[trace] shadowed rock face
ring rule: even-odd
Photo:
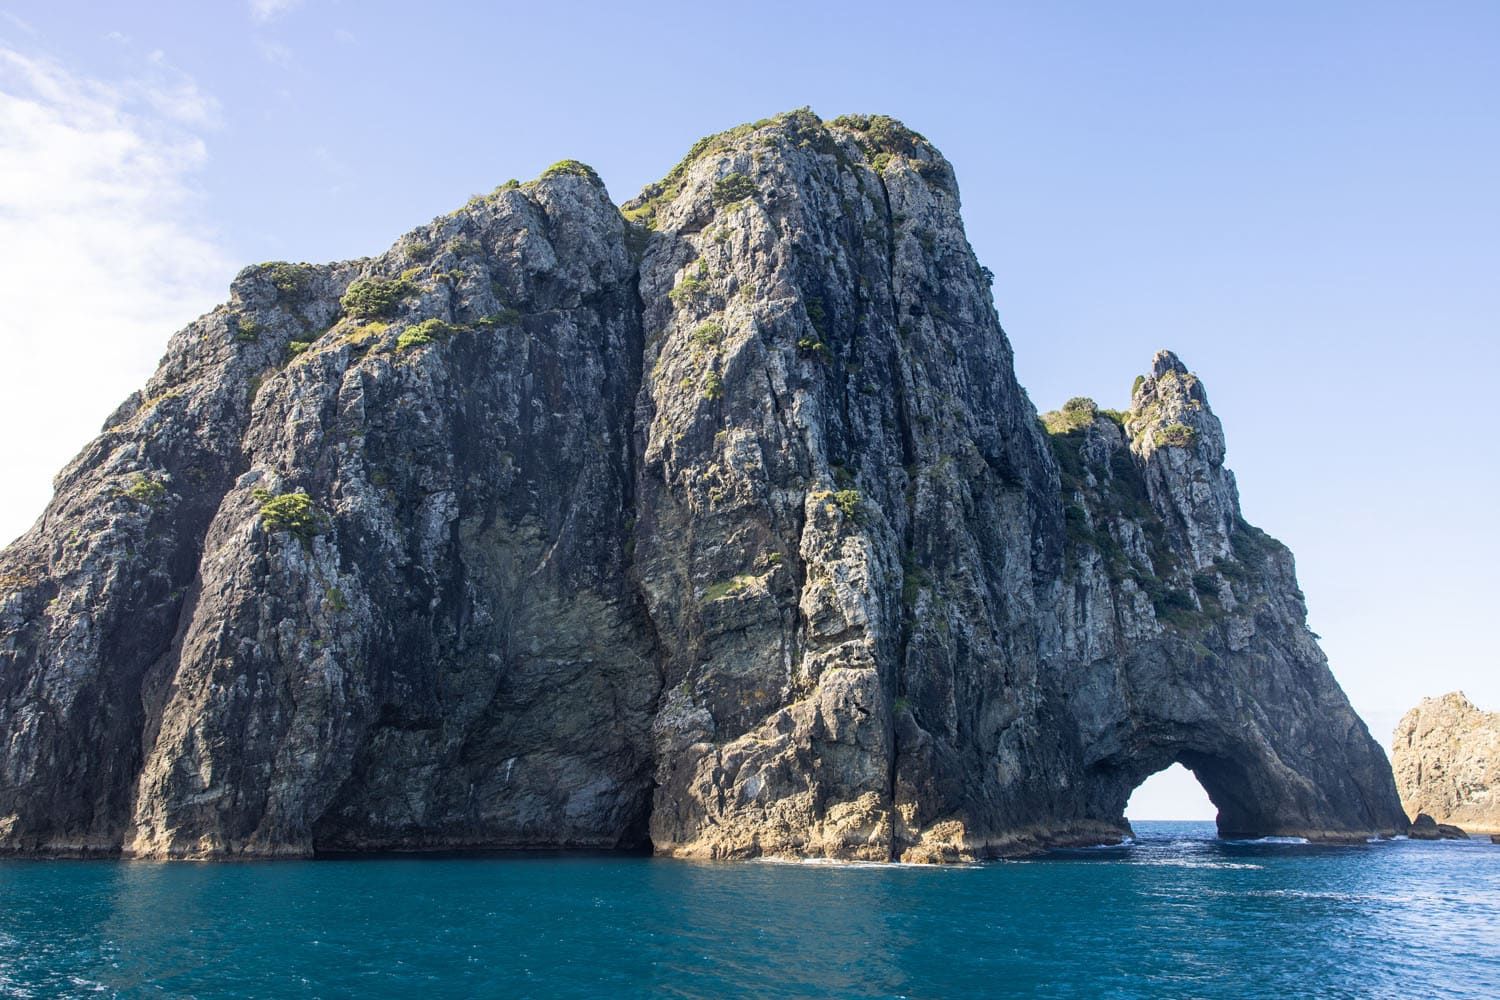
[[[1079,400],[1040,421],[1017,382],[987,283],[963,235],[953,171],[927,141],[889,119],[792,114],[712,137],[621,213],[588,168],[567,162],[408,234],[381,258],[325,266],[261,265],[237,277],[228,303],[176,334],[159,371],[61,476],[47,514],[0,558],[0,851],[151,856],[302,855],[317,851],[478,847],[637,847],[700,858],[781,855],[944,861],[1119,837],[1132,788],[1174,759],[1193,769],[1217,805],[1225,834],[1360,837],[1406,829],[1388,764],[1337,686],[1306,624],[1289,552],[1241,519],[1220,428],[1198,380],[1163,351],[1121,415]]]

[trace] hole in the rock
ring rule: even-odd
[[[1130,822],[1172,820],[1213,821],[1219,812],[1193,773],[1179,763],[1173,763],[1168,767],[1149,776],[1133,791],[1126,806],[1125,815]]]

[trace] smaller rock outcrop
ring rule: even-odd
[[[1500,713],[1480,711],[1462,692],[1452,692],[1437,698],[1426,698],[1402,718],[1394,733],[1392,758],[1397,785],[1403,807],[1409,815],[1427,814],[1438,824],[1460,824],[1468,830],[1491,833],[1500,832]]]
[[[1438,823],[1429,815],[1422,813],[1417,815],[1411,824],[1408,836],[1412,839],[1423,840],[1469,840],[1469,834],[1461,828],[1455,825]]]

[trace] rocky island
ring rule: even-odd
[[[36,524],[0,556],[0,851],[13,854],[238,857],[465,848],[649,848],[662,855],[952,861],[1119,839],[1131,790],[1174,760],[1192,769],[1216,805],[1222,835],[1357,839],[1407,830],[1388,761],[1337,685],[1307,624],[1289,550],[1243,520],[1221,430],[1201,381],[1170,352],[1157,353],[1120,413],[1079,398],[1040,418],[1017,381],[984,270],[965,241],[953,169],[927,140],[890,118],[793,112],[707,138],[639,197],[618,208],[590,167],[568,160],[411,231],[380,257],[325,265],[274,263],[244,269],[223,304],[173,336],[158,371],[57,478],[55,497]]]
[[[1392,757],[1397,786],[1404,809],[1414,818],[1424,814],[1440,824],[1462,827],[1464,831],[1500,834],[1500,713],[1480,711],[1462,692],[1452,692],[1436,698],[1426,698],[1402,718],[1394,734]]]

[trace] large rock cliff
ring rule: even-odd
[[[1480,711],[1462,692],[1452,692],[1437,698],[1425,698],[1402,718],[1394,733],[1392,758],[1397,786],[1403,806],[1410,815],[1427,814],[1440,823],[1458,825],[1471,832],[1500,833],[1500,713]]]
[[[821,120],[803,110],[711,137],[621,211],[589,168],[568,160],[411,232],[381,257],[331,265],[268,264],[241,272],[228,302],[174,336],[159,370],[61,475],[46,514],[0,557],[0,851],[190,857],[458,847],[645,847],[671,855],[953,860],[1119,838],[1132,788],[1174,760],[1192,768],[1218,807],[1223,834],[1356,838],[1405,830],[1388,763],[1338,688],[1309,630],[1288,550],[1242,520],[1220,428],[1198,379],[1163,351],[1119,414],[1080,399],[1040,420],[1017,381],[983,270],[966,244],[952,168],[926,140],[886,117]]]

